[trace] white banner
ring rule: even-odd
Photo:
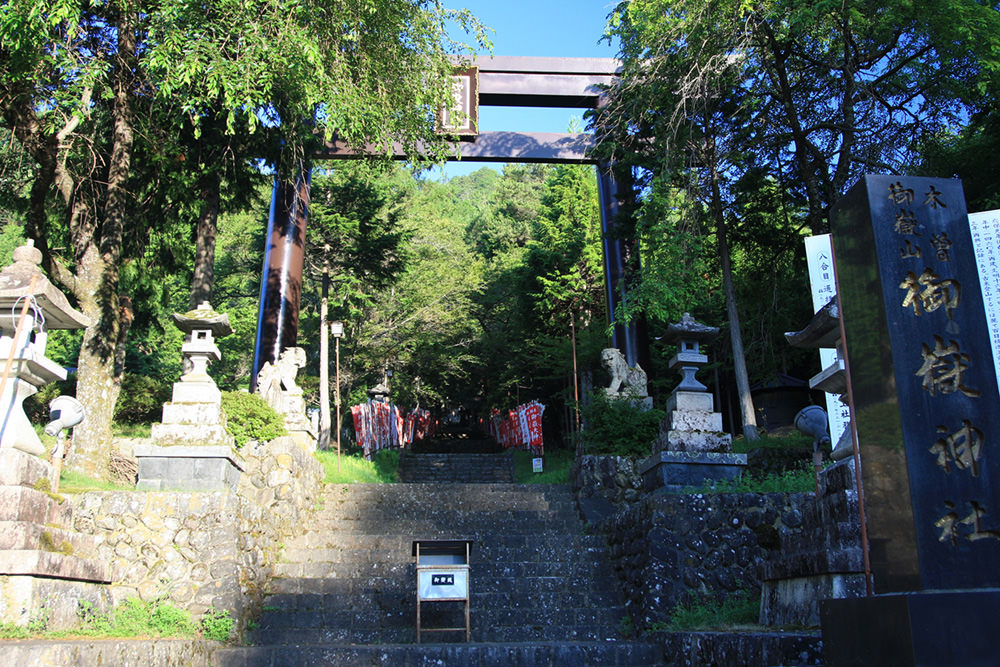
[[[827,234],[804,238],[814,314],[827,304],[837,291],[834,273],[831,234]],[[826,393],[826,404],[831,440],[831,446],[835,447],[846,428],[850,417],[848,406],[840,401],[840,395]],[[819,348],[821,367],[825,369],[838,362],[838,354],[836,349],[828,348]]]

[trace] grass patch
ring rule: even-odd
[[[686,494],[758,493],[784,493],[811,492],[815,491],[815,477],[810,465],[809,469],[792,470],[764,475],[744,474],[738,482],[725,480],[706,484],[700,487],[686,487],[679,493]]]
[[[133,486],[100,479],[93,478],[79,472],[64,468],[61,472],[59,489],[60,493],[81,493],[89,491],[111,491],[134,490]]]
[[[119,423],[115,422],[112,426],[112,432],[115,437],[130,438],[151,438],[151,428],[152,424],[148,423]]]
[[[676,605],[670,614],[671,620],[666,624],[658,623],[649,629],[656,631],[673,631],[728,630],[744,629],[758,625],[760,605],[760,595],[744,591],[720,601],[713,598],[698,598]]]
[[[761,448],[787,450],[791,449],[798,450],[813,450],[813,439],[801,433],[796,432],[782,436],[762,435],[757,441],[749,441],[742,435],[734,439],[732,444],[734,453],[747,453],[752,450]]]
[[[543,473],[534,473],[532,469],[533,453],[526,451],[514,451],[515,477],[515,482],[523,484],[567,484],[569,480],[570,470],[573,460],[574,454],[571,450],[559,449],[547,450],[543,457]]]
[[[44,610],[24,628],[10,623],[0,624],[0,639],[16,639],[39,638],[55,639],[77,637],[106,638],[192,638],[198,634],[199,626],[193,621],[189,612],[180,609],[164,601],[145,602],[135,598],[130,598],[107,613],[97,612],[90,603],[81,600],[78,612],[81,622],[80,627],[68,630],[47,631],[47,614]],[[202,626],[203,633],[209,628]],[[228,612],[223,615],[228,619]],[[221,617],[217,614],[213,618]]]
[[[398,481],[397,473],[400,450],[382,450],[376,453],[372,461],[365,460],[357,447],[345,447],[342,451],[338,470],[338,457],[336,451],[316,451],[315,456],[323,464],[326,474],[323,482],[333,484],[372,483],[394,483]]]

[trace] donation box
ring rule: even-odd
[[[464,630],[467,642],[471,640],[470,625],[470,562],[471,540],[414,540],[412,544],[412,554],[416,559],[417,601],[417,642],[420,643],[422,632],[456,632]],[[442,627],[428,628],[422,627],[421,604],[431,602],[464,602],[465,627]]]

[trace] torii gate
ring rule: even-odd
[[[500,131],[475,133],[479,106],[505,106],[571,108],[595,108],[602,103],[601,86],[611,84],[621,65],[616,59],[588,58],[489,57],[475,60],[473,68],[459,73],[458,80],[464,79],[463,110],[470,124],[468,129],[457,128],[456,134],[465,135],[455,146],[462,161],[573,164],[597,164],[601,213],[606,296],[610,315],[625,301],[625,248],[622,240],[614,233],[616,215],[624,198],[634,196],[631,191],[620,192],[608,164],[600,164],[587,154],[596,142],[590,134],[526,133]],[[275,361],[283,349],[296,345],[304,256],[304,244],[309,198],[309,173],[306,167],[294,183],[276,180],[270,209],[251,386],[264,362]],[[648,345],[642,325],[615,323],[611,345],[621,350],[631,366],[640,363],[648,370]],[[355,152],[333,141],[313,157],[321,159],[346,159],[363,157],[367,152]],[[394,147],[396,160],[407,156]]]

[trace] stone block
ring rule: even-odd
[[[887,665],[909,666],[926,665],[994,665],[997,661],[996,640],[998,628],[997,611],[1000,607],[1000,589],[926,591],[855,598],[823,600],[820,604],[824,664],[834,667],[845,665],[880,667]]]
[[[662,451],[647,458],[639,465],[647,490],[653,490],[664,487],[677,490],[693,486],[700,486],[709,482],[739,479],[746,464],[746,455],[711,452],[692,452]]]
[[[222,425],[163,423],[154,423],[151,429],[152,441],[159,446],[177,446],[188,445],[223,446],[233,444],[233,439]]]
[[[15,550],[34,549],[50,550],[66,552],[79,557],[92,557],[96,546],[94,537],[76,532],[29,521],[0,521],[0,550],[11,549]]]
[[[698,410],[676,410],[668,414],[669,430],[683,431],[722,432],[722,417],[721,413]]]
[[[0,486],[0,520],[7,521],[26,521],[41,524],[69,525],[72,518],[72,507],[67,503],[60,503],[48,494],[23,486]]]
[[[668,367],[672,370],[686,366],[694,366],[699,367],[708,363],[708,356],[694,352],[679,352],[670,359]]]
[[[714,399],[712,394],[704,392],[677,391],[670,395],[666,404],[666,410],[668,414],[673,411],[686,411],[690,410],[694,411],[711,412],[714,410]]]
[[[106,583],[110,582],[110,573],[107,564],[70,555],[34,549],[12,549],[8,550],[0,550],[0,575],[26,575],[83,581],[101,582]]]
[[[821,600],[844,598],[863,597],[866,592],[864,572],[850,572],[846,573],[825,573],[809,576],[761,581],[762,597],[759,624],[769,626],[796,625],[807,627],[818,627],[820,623],[819,605]]]
[[[206,403],[221,404],[221,390],[212,382],[178,382],[173,384],[172,398],[172,402],[177,403]]]
[[[139,463],[139,475],[137,490],[172,490],[215,491],[236,490],[240,475],[245,466],[243,459],[234,448],[227,446],[193,446],[177,445],[168,447],[153,445],[136,445],[135,455]]]
[[[163,405],[162,420],[163,424],[184,424],[217,426],[223,423],[223,416],[221,404],[217,403],[167,403]]]
[[[80,623],[79,610],[80,602],[88,602],[96,613],[108,612],[112,605],[110,593],[107,586],[101,583],[41,578],[29,576],[0,576],[0,623],[8,623],[23,627],[43,613],[47,619],[47,630],[63,630],[78,627]],[[73,664],[55,662],[51,663],[30,661],[20,662],[14,657],[12,664]],[[9,645],[4,648],[5,657],[10,660],[13,647]]]
[[[41,479],[48,479],[51,467],[48,463],[39,457],[11,447],[2,447],[0,451],[0,486],[24,486],[33,487]]]
[[[732,448],[732,439],[729,434],[715,431],[670,430],[665,433],[661,433],[654,447],[654,451],[704,453],[714,452],[719,453],[729,453]]]

